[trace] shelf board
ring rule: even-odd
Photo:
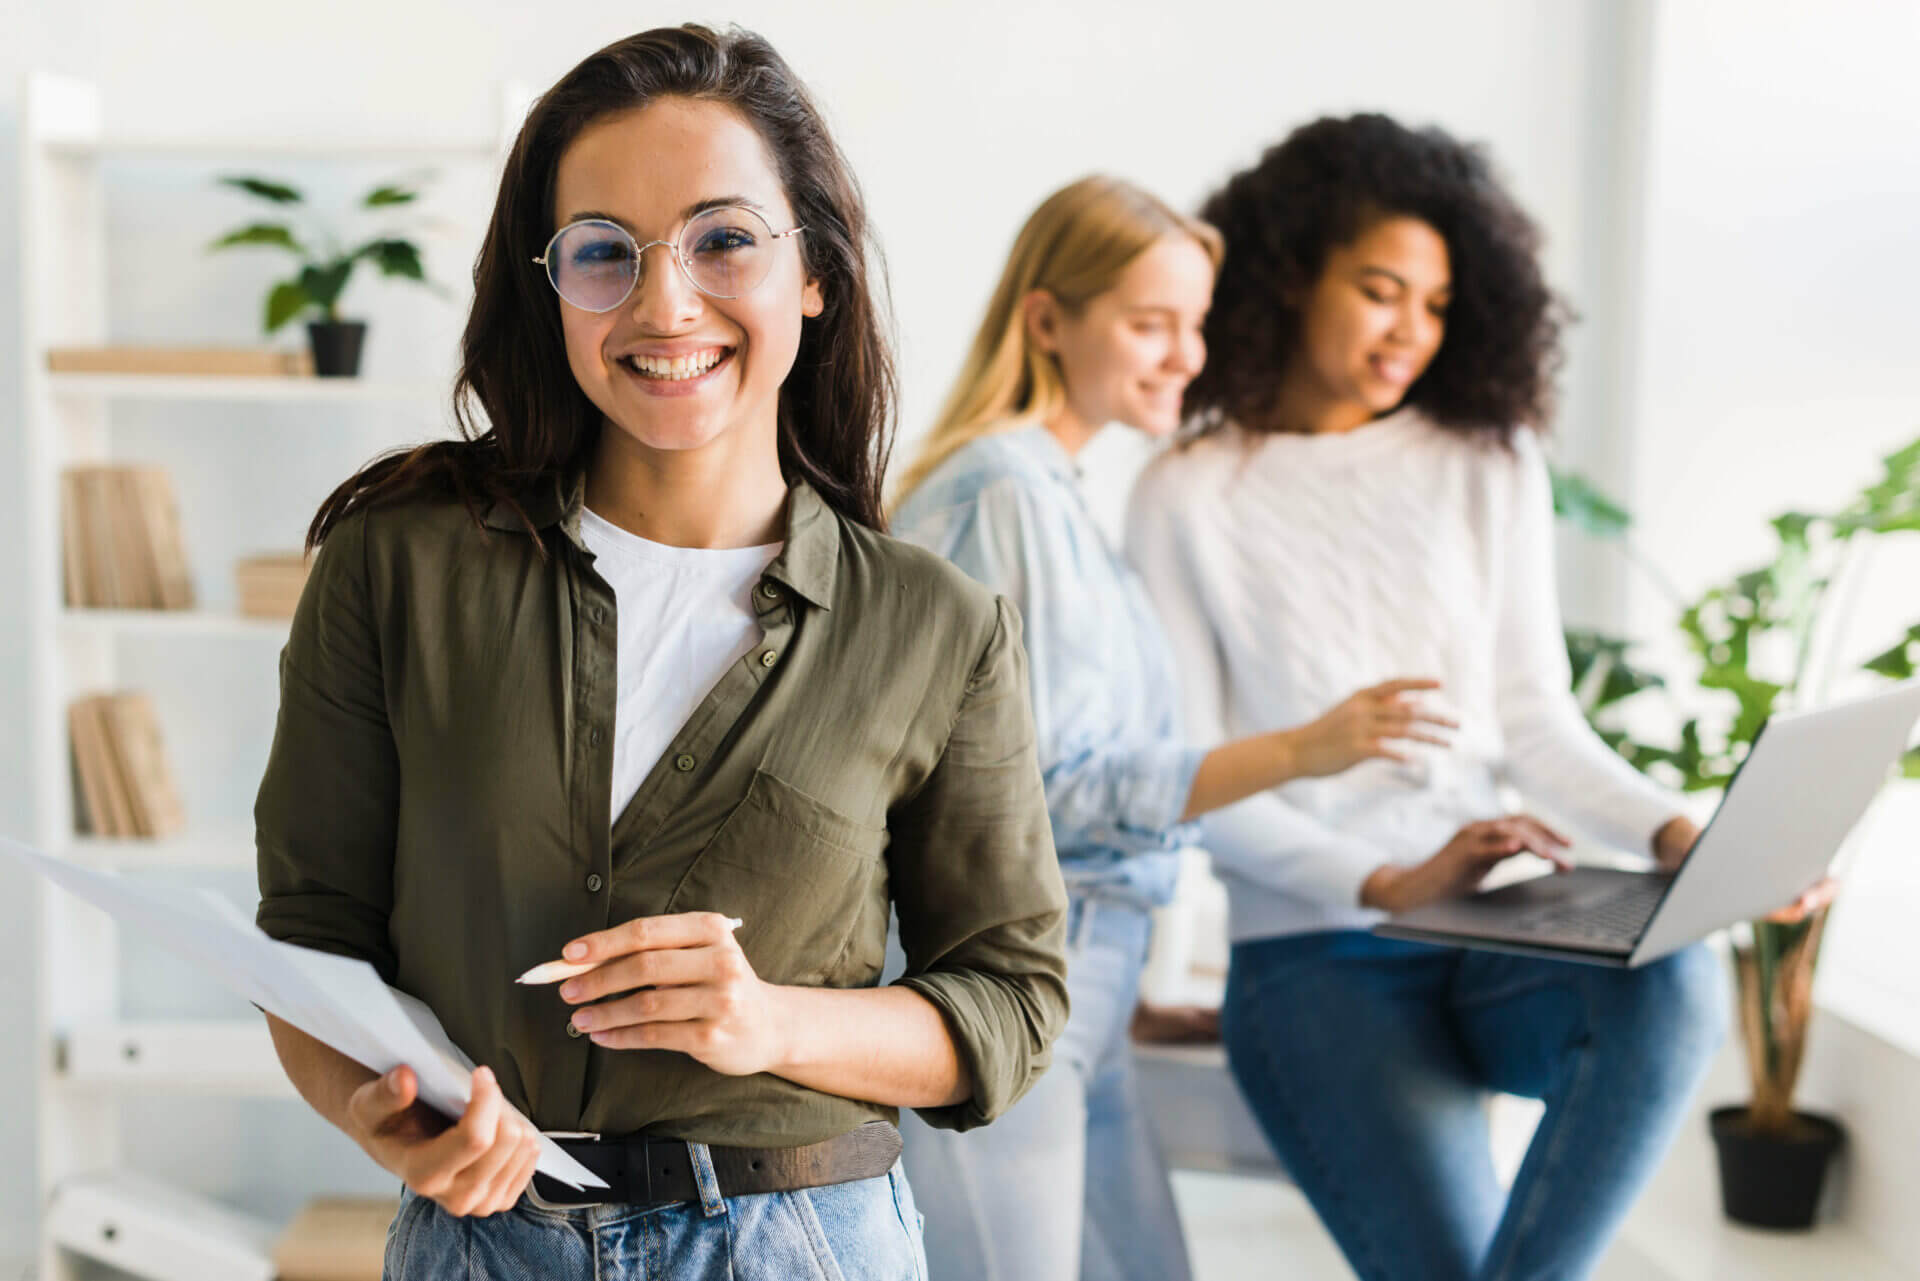
[[[204,638],[239,637],[286,638],[292,620],[283,618],[261,618],[217,611],[195,610],[149,610],[86,608],[63,608],[59,615],[61,627],[69,629],[132,636],[174,636]]]
[[[147,1020],[100,1024],[72,1031],[63,1036],[60,1081],[75,1088],[266,1098],[295,1097],[294,1091],[279,1062],[263,1019],[225,1019],[221,1020]]]
[[[450,394],[447,386],[428,380],[379,380],[290,376],[209,376],[164,374],[48,373],[49,387],[60,396],[157,401],[312,403],[318,404],[369,403],[425,404],[444,400]]]
[[[115,838],[75,835],[64,848],[63,855],[88,868],[120,872],[153,869],[217,869],[253,867],[255,862],[254,828],[248,822],[194,826],[177,835],[164,838]]]

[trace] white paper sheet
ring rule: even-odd
[[[267,936],[223,897],[211,891],[143,884],[47,856],[21,843],[0,836],[0,850],[185,958],[239,995],[378,1073],[406,1063],[416,1073],[421,1101],[450,1117],[461,1116],[470,1097],[472,1060],[451,1041],[428,1005],[385,984],[368,963],[279,942]],[[605,1188],[607,1184],[542,1135],[538,1170],[574,1188]]]

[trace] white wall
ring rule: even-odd
[[[1169,9],[1164,3],[894,5],[846,0],[795,6],[751,0],[726,15],[766,32],[816,88],[864,182],[889,253],[904,354],[907,436],[917,431],[944,388],[1019,220],[1046,191],[1090,169],[1113,169],[1188,205],[1291,125],[1317,113],[1373,106],[1489,141],[1520,196],[1549,229],[1549,269],[1590,317],[1575,342],[1564,445],[1607,470],[1628,296],[1617,285],[1626,233],[1618,217],[1620,156],[1632,154],[1634,59],[1645,3],[1385,0],[1363,7],[1297,2]],[[325,14],[234,0],[44,6],[9,0],[0,52],[0,156],[14,145],[18,72],[45,67],[99,83],[111,131],[128,134],[394,138],[473,137],[491,128],[494,87],[511,78],[542,87],[596,45],[641,26],[695,15],[670,6],[580,2],[537,16],[521,5],[337,0]],[[289,542],[324,487],[382,440],[415,433],[409,423],[318,418],[271,432],[228,414],[182,424],[174,409],[123,419],[118,442],[160,453],[194,484],[187,517],[204,593],[219,601],[241,530],[272,521]],[[248,340],[267,260],[201,259],[197,248],[243,208],[204,189],[205,172],[175,174],[146,161],[115,170],[114,337]],[[152,1108],[145,1155],[183,1181],[264,1211],[285,1212],[321,1170],[329,1183],[374,1182],[352,1147],[290,1104]],[[446,368],[458,312],[373,285],[358,296],[374,322],[369,371]],[[253,706],[234,713],[242,745],[184,780],[196,814],[245,814],[271,713]],[[10,401],[0,417],[0,646],[17,634],[19,435]],[[0,1241],[24,1240],[31,1214],[27,1116],[0,1107]],[[258,665],[235,678],[247,692],[271,699],[270,654],[143,657],[140,670],[218,683],[230,663]],[[30,1078],[21,983],[0,985],[0,1097],[20,1098]],[[183,975],[154,971],[129,994],[129,1013],[189,1012],[215,1003]],[[0,831],[28,831],[17,734],[1,736]],[[0,901],[0,973],[28,973],[21,896],[8,880]],[[0,387],[17,386],[13,262],[0,252]],[[194,704],[178,700],[167,723],[176,744],[217,743],[225,734]],[[18,725],[30,673],[0,648],[0,725]],[[456,245],[484,219],[484,193],[452,213]],[[459,280],[467,267],[456,253],[431,264],[443,279]],[[12,232],[11,182],[0,200],[0,231]]]
[[[1920,74],[1920,5],[1882,0],[1803,5],[1783,0],[1692,0],[1659,6],[1654,29],[1640,321],[1635,330],[1630,506],[1640,515],[1645,545],[1687,594],[1772,556],[1769,516],[1794,508],[1829,511],[1878,475],[1878,458],[1920,435]],[[1920,784],[1906,784],[1885,798],[1856,845],[1857,858],[1827,944],[1823,989],[1887,1036],[1920,1047],[1920,939],[1910,925],[1920,902],[1920,868],[1912,857]],[[1920,533],[1885,539],[1859,582],[1859,607],[1840,653],[1854,662],[1886,648],[1920,613]],[[1672,635],[1672,608],[1642,584],[1632,598],[1632,628],[1640,635]]]

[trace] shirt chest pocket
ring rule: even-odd
[[[847,817],[765,771],[756,771],[743,800],[729,814],[675,888],[668,912],[714,911],[743,920],[736,936],[759,978],[771,983],[818,984],[832,971],[847,947],[874,877],[880,876],[887,832]]]

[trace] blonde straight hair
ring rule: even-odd
[[[1049,419],[1065,405],[1066,390],[1056,361],[1030,343],[1023,302],[1032,291],[1044,290],[1069,312],[1077,312],[1113,286],[1132,261],[1166,234],[1188,234],[1204,248],[1218,270],[1225,250],[1221,236],[1210,224],[1180,213],[1134,183],[1096,174],[1079,180],[1050,195],[1030,216],[1018,236],[950,395],[901,480],[893,500],[895,508],[946,459],[977,437]]]

